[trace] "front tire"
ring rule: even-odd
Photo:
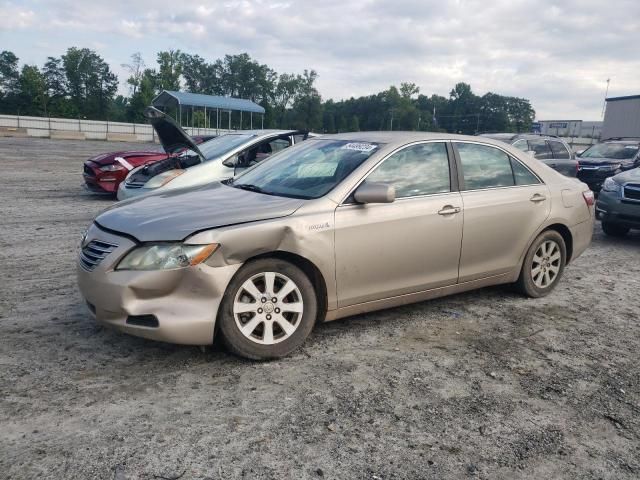
[[[548,295],[556,286],[563,273],[566,262],[566,246],[563,238],[557,231],[549,230],[540,234],[531,245],[525,257],[519,279],[516,284],[519,290],[526,295],[533,298],[538,298]]]
[[[219,319],[221,332],[226,346],[232,353],[249,359],[260,360],[279,358],[287,355],[302,345],[314,326],[318,310],[318,300],[312,283],[302,270],[287,261],[276,259],[261,259],[246,264],[239,270],[230,283],[223,298]]]
[[[616,237],[623,237],[627,235],[630,229],[630,228],[617,224],[604,221],[601,224],[603,230],[606,235]]]

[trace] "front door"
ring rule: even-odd
[[[429,142],[410,145],[394,153],[378,165],[366,178],[365,182],[379,182],[393,184],[396,190],[396,201],[388,204],[356,204],[348,200],[335,211],[336,276],[338,291],[338,306],[341,307],[454,284],[457,282],[462,230],[462,204],[460,192],[452,191],[449,161],[445,142]]]

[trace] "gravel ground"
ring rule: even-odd
[[[75,285],[75,253],[82,231],[112,200],[93,197],[82,190],[81,162],[91,154],[129,147],[119,143],[0,138],[0,276],[0,470],[4,478],[207,479],[247,478],[280,479],[351,478],[374,479],[437,478],[567,478],[620,479],[640,477],[640,329],[638,325],[640,278],[640,234],[618,240],[605,237],[598,226],[592,247],[568,269],[558,289],[546,299],[528,300],[502,286],[319,325],[302,350],[287,358],[262,364],[244,361],[215,348],[205,353],[196,348],[161,344],[120,334],[97,326],[88,315]]]

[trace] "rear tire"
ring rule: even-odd
[[[601,224],[603,230],[606,235],[616,237],[623,237],[627,235],[630,229],[631,228],[617,224],[604,221]]]
[[[540,234],[531,245],[525,257],[520,276],[515,286],[524,294],[532,298],[539,298],[547,295],[555,288],[563,273],[566,262],[566,246],[563,238],[556,230],[548,230]]]
[[[228,286],[221,303],[219,319],[220,332],[229,351],[239,356],[255,360],[263,360],[279,358],[287,355],[302,345],[313,328],[318,313],[318,300],[312,283],[302,270],[287,261],[276,259],[260,259],[244,265],[237,273]]]

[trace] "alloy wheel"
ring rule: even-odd
[[[533,257],[531,269],[531,276],[535,285],[539,288],[546,288],[552,285],[555,281],[560,271],[562,258],[560,247],[554,240],[547,240],[540,244]]]
[[[293,280],[283,274],[275,272],[261,272],[247,279],[238,290],[235,296],[233,306],[233,313],[236,324],[242,335],[253,342],[263,345],[273,345],[281,342],[292,336],[300,324],[304,310],[303,298],[300,290]]]

